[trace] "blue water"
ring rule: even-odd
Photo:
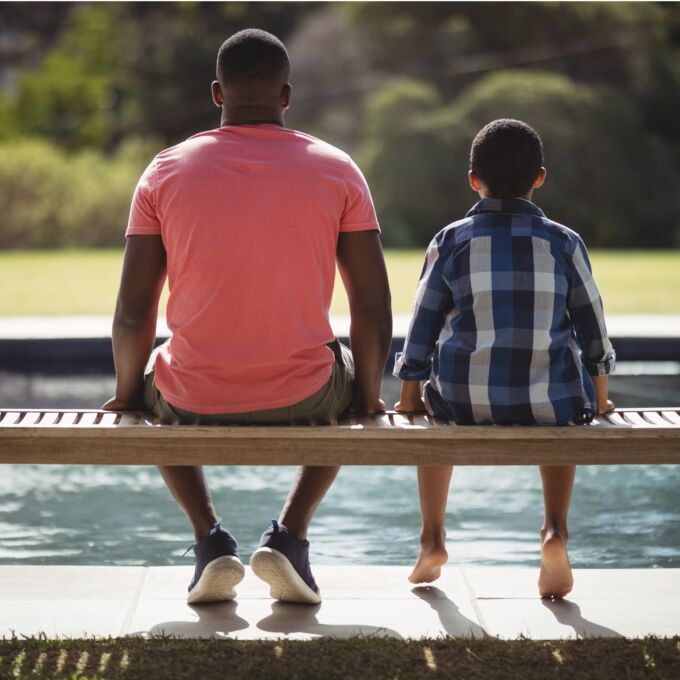
[[[155,469],[147,467],[0,465],[0,563],[103,564],[132,565],[190,564],[192,559],[181,555],[192,541],[192,533]],[[570,519],[570,553],[574,567],[680,567],[680,466],[583,466],[578,469]],[[346,467],[315,515],[310,534],[314,564],[410,564],[416,557],[420,524],[414,468],[396,467]],[[538,469],[528,467],[456,468],[447,510],[448,548],[453,564],[516,565],[538,565],[538,533],[542,517],[542,496]],[[293,468],[229,467],[208,469],[207,474],[222,521],[238,537],[244,557],[248,559],[269,519],[278,515],[293,474]],[[3,406],[30,406],[32,401],[49,408],[51,400],[64,406],[64,394],[70,394],[73,406],[92,405],[92,377],[66,380],[39,379],[30,386],[13,384],[14,405],[0,390]],[[645,398],[667,400],[664,405],[680,404],[680,381],[677,376],[656,379],[622,376],[617,384],[612,378],[612,392],[621,406],[629,393],[637,406],[654,406],[640,401]],[[102,378],[97,385],[103,396],[111,389],[111,380]],[[385,390],[391,399],[395,385],[388,383]],[[648,394],[640,387],[648,384]]]

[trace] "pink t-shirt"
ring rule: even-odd
[[[268,409],[294,404],[319,390],[330,378],[334,357],[325,344],[334,338],[328,317],[334,282],[338,232],[379,229],[368,186],[360,171],[347,154],[311,136],[273,124],[227,126],[198,134],[158,155],[142,175],[133,198],[127,235],[161,235],[167,254],[169,290],[167,322],[172,334],[168,351],[160,354],[156,362],[156,384],[167,402],[195,413],[235,413]]]

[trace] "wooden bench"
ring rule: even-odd
[[[457,465],[595,464],[680,464],[680,408],[661,409],[620,409],[585,426],[558,427],[548,426],[460,426],[423,415],[404,415],[390,412],[372,417],[352,418],[325,426],[210,426],[164,425],[149,413],[115,413],[97,410],[0,410],[0,463],[166,465],[386,465],[452,464]]]

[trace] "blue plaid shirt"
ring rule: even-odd
[[[605,375],[614,369],[615,354],[607,335],[601,299],[593,279],[586,247],[577,233],[548,219],[536,205],[527,200],[485,198],[478,202],[463,219],[441,230],[430,243],[418,288],[403,352],[396,354],[394,375],[403,380],[429,380],[424,393],[429,408],[436,414],[463,423],[532,423],[561,424],[590,421],[595,409],[594,389],[590,375]]]

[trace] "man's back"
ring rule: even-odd
[[[164,352],[156,365],[156,380],[166,399],[175,406],[199,413],[224,413],[263,410],[297,402],[318,390],[330,377],[334,354],[324,345],[333,339],[328,316],[334,281],[338,232],[378,228],[370,195],[362,175],[346,154],[312,137],[274,124],[254,125],[230,125],[195,136],[159,154],[141,178],[134,200],[127,234],[161,234],[166,251],[170,296],[166,316],[172,335],[169,352]]]

